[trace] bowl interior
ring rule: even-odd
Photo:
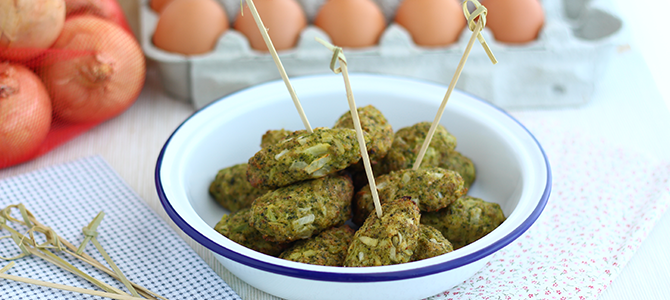
[[[302,264],[298,265],[251,251],[234,243],[211,229],[226,211],[215,202],[208,193],[208,187],[219,169],[245,162],[259,150],[260,138],[269,129],[304,129],[303,124],[283,82],[275,81],[231,95],[200,110],[181,125],[166,144],[157,163],[157,182],[161,196],[180,218],[198,233],[228,249],[263,261],[302,268]],[[513,234],[518,236],[530,226],[527,219],[537,213],[538,206],[543,207],[548,195],[550,176],[546,158],[537,142],[523,127],[507,114],[485,102],[458,91],[453,91],[440,122],[458,139],[457,150],[473,160],[477,170],[477,177],[468,194],[488,201],[499,203],[508,219],[495,231],[476,242],[442,257],[414,263],[420,266],[452,260],[485,249],[500,240]],[[408,79],[373,75],[353,74],[351,80],[356,106],[372,104],[382,112],[393,126],[394,130],[420,122],[433,120],[447,87]],[[331,127],[339,116],[349,111],[342,77],[336,74],[293,79],[292,83],[312,127]],[[349,272],[366,272],[347,268]],[[332,267],[309,266],[316,269]],[[505,245],[497,245],[495,251]],[[391,268],[405,268],[399,265]]]

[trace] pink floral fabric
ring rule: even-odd
[[[545,150],[552,168],[553,184],[551,197],[542,215],[528,231],[514,242],[493,255],[485,267],[472,277],[461,284],[429,299],[594,299],[609,285],[630,259],[670,204],[670,163],[656,161],[617,141],[608,141],[590,136],[582,130],[572,129],[566,130],[564,123],[533,117],[529,114],[517,116],[538,139]]]

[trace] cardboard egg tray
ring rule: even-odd
[[[475,44],[456,87],[504,108],[547,107],[573,106],[587,103],[597,87],[598,81],[621,41],[623,23],[611,8],[608,0],[541,0],[545,13],[545,23],[537,40],[523,45],[510,45],[497,42],[486,27],[482,33],[500,63],[493,65],[479,43]],[[235,91],[260,83],[281,78],[270,54],[251,49],[245,36],[232,28],[222,35],[213,51],[204,55],[188,56],[163,51],[152,44],[151,37],[159,17],[148,5],[148,0],[140,0],[141,43],[147,58],[156,62],[164,90],[172,97],[188,101],[198,108]],[[466,27],[455,44],[440,48],[426,48],[415,45],[407,31],[390,21],[377,46],[363,49],[344,49],[350,71],[411,77],[448,85],[451,80],[471,34]],[[310,24],[302,33],[295,48],[278,53],[289,77],[317,74],[332,73],[328,66],[333,53],[314,40],[316,36],[329,41],[327,33]],[[324,0],[300,0],[310,23]],[[376,0],[389,21],[401,0]],[[238,0],[219,0],[232,23],[240,5]]]

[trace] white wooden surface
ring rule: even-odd
[[[670,252],[669,248],[670,244],[670,213],[666,212],[665,215],[642,245],[636,254],[609,288],[602,293],[600,299],[670,299]],[[624,19],[630,33],[634,51],[639,51],[644,59],[659,92],[666,105],[670,110],[670,59],[668,48],[670,44],[670,24],[667,17],[662,17],[662,13],[670,11],[670,2],[663,0],[654,0],[645,2],[626,0],[614,0],[615,7]],[[670,139],[670,137],[662,137],[658,138]]]

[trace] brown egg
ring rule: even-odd
[[[490,29],[496,40],[505,43],[517,44],[530,42],[536,39],[544,23],[544,12],[542,7],[538,0],[486,0],[481,2],[487,9],[487,20],[486,27]]]
[[[188,55],[201,54],[209,52],[214,48],[218,39],[229,27],[227,16],[222,6],[214,0],[174,0],[164,7],[160,15],[152,40],[155,46],[166,51],[179,53]]]
[[[174,0],[150,0],[150,3],[149,3],[151,10],[152,8],[155,12],[160,13],[164,7],[168,4]]]
[[[395,21],[409,32],[416,44],[422,46],[445,46],[453,43],[457,41],[466,24],[466,22],[460,2],[456,0],[404,0],[400,5],[396,11]]]
[[[328,0],[320,9],[315,18],[314,25],[320,28],[326,32],[335,46],[356,48],[363,47],[368,47],[376,45],[386,26],[384,16],[380,8],[372,0]]]
[[[264,26],[268,29],[268,34],[276,50],[292,49],[296,44],[302,31],[307,25],[307,20],[304,12],[298,2],[294,0],[255,0],[254,4],[262,21]],[[243,12],[245,14],[238,13],[233,28],[239,31],[247,37],[252,48],[257,50],[268,51],[266,44],[250,11],[249,7],[245,5]]]

